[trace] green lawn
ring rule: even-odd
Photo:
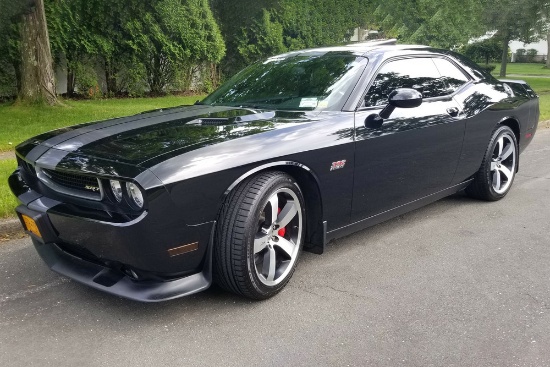
[[[540,119],[541,123],[538,127],[550,127],[549,123],[546,122],[550,120],[550,69],[546,69],[543,64],[535,63],[511,63],[507,65],[507,74],[509,79],[517,79],[526,81],[540,96],[540,106],[541,114]],[[495,77],[499,78],[498,74],[501,66],[499,64],[493,73]]]
[[[116,99],[73,101],[63,101],[68,107],[41,107],[15,106],[8,104],[0,105],[0,152],[12,150],[16,144],[40,133],[62,127],[93,121],[129,115],[149,110],[186,104],[192,104],[203,96],[180,97],[176,96],[168,96],[159,98]]]
[[[12,194],[7,184],[7,179],[11,173],[16,169],[16,163],[15,159],[9,159],[7,160],[0,160],[0,219],[15,216],[14,209],[17,205],[17,202],[15,198]]]
[[[550,93],[545,93],[547,94],[540,94],[540,110],[541,114],[539,128],[550,128]]]
[[[543,68],[545,65],[541,63],[507,63],[507,74],[527,75],[532,76],[550,76],[550,69]],[[496,76],[498,76],[500,69],[500,65],[499,63],[493,73]]]
[[[527,77],[522,76],[515,78],[518,79],[523,80],[527,82],[538,94],[549,93],[550,91],[550,78],[540,77]]]
[[[539,95],[540,99],[539,103],[541,112],[540,119],[541,123],[538,127],[549,127],[550,125],[546,122],[550,120],[550,78],[538,77],[522,77],[517,78],[527,82],[535,91]]]

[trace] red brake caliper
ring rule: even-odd
[[[278,229],[278,234],[280,237],[284,237],[286,233],[286,227],[285,227]],[[281,208],[278,208],[278,215],[281,212]]]

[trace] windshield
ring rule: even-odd
[[[274,57],[262,62],[256,63],[248,67],[236,75],[205,99],[201,104],[256,108],[287,110],[340,110],[348,97],[367,61],[365,58],[357,56],[351,52],[325,52],[323,53],[311,53]]]

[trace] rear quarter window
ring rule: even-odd
[[[434,58],[433,60],[435,64],[441,75],[443,81],[447,87],[447,90],[445,94],[451,94],[458,90],[462,86],[469,82],[470,79],[464,74],[465,73],[448,60],[440,58]]]

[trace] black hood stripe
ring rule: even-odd
[[[67,154],[75,151],[83,146],[112,135],[166,122],[175,119],[172,115],[179,114],[178,118],[188,118],[196,116],[200,110],[208,109],[208,112],[217,112],[232,109],[227,107],[195,106],[190,106],[168,112],[164,111],[152,112],[145,114],[126,117],[90,124],[86,124],[78,129],[78,125],[72,130],[53,137],[42,142],[31,150],[26,157],[27,161],[36,162],[48,149],[53,147],[57,150],[63,150]],[[46,157],[45,161],[52,169],[65,157],[58,153],[53,154],[60,160],[56,162],[53,156]]]
[[[174,121],[174,116],[165,113],[164,115],[152,117],[151,118],[131,121],[132,123],[119,124],[94,130],[84,135],[79,135],[78,137],[67,140],[53,147],[56,149],[64,150],[68,152],[74,152],[80,148],[105,138],[111,137],[115,135],[163,123]],[[183,120],[182,123],[186,120],[198,118],[196,109],[178,113],[177,120]],[[209,111],[209,113],[213,113],[227,110],[232,108],[224,107],[212,107]]]

